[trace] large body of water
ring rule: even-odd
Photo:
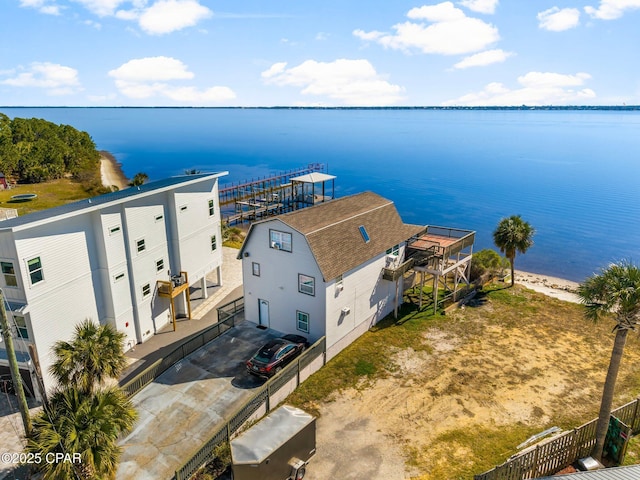
[[[515,268],[580,281],[608,263],[621,259],[640,260],[640,111],[548,111],[377,109],[294,109],[0,108],[0,112],[12,117],[37,118],[71,125],[90,134],[99,148],[113,153],[129,177],[141,171],[156,179],[183,173],[187,169],[230,172],[228,182],[256,177],[317,162],[327,164],[330,172],[336,176],[336,195],[341,196],[370,190],[394,201],[405,222],[472,229],[477,231],[475,250],[492,247],[492,231],[502,217],[519,214],[536,228],[535,245],[524,255],[517,257]]]

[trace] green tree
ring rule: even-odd
[[[596,429],[596,443],[591,456],[601,461],[612,406],[616,381],[623,354],[627,336],[629,330],[634,330],[640,319],[640,268],[627,261],[622,261],[611,265],[604,269],[598,274],[594,274],[578,286],[577,293],[585,307],[585,317],[596,322],[604,314],[613,313],[615,321],[614,332],[616,333],[612,352],[604,385],[598,421]]]
[[[59,341],[52,347],[57,360],[50,366],[50,371],[60,385],[64,387],[76,387],[79,391],[89,394],[98,386],[103,385],[108,378],[118,378],[126,364],[123,348],[125,334],[116,330],[108,324],[100,325],[87,319],[76,327],[73,339],[69,342]]]
[[[138,186],[142,185],[148,180],[148,176],[145,172],[140,172],[135,174],[132,180],[129,184],[129,186]]]
[[[121,450],[117,444],[118,437],[131,431],[135,422],[137,415],[130,401],[119,387],[113,387],[87,394],[73,386],[56,391],[51,397],[47,407],[34,418],[32,434],[27,440],[25,452],[37,454],[44,460],[35,466],[42,473],[45,480],[70,479],[114,479]],[[69,454],[76,462],[64,461],[56,462],[44,461],[48,454]],[[73,454],[79,455],[79,461]]]
[[[513,286],[515,281],[514,265],[517,252],[524,254],[533,244],[533,236],[535,232],[534,228],[527,222],[522,220],[519,215],[515,215],[508,218],[502,218],[493,234],[494,243],[506,257],[509,260],[511,268],[511,286]]]
[[[501,274],[509,263],[507,259],[501,256],[493,249],[484,249],[473,254],[471,262],[471,275],[470,273],[471,280],[475,280],[485,274],[496,275]]]

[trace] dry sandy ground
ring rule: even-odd
[[[128,180],[124,174],[118,162],[112,155],[107,152],[100,152],[101,158],[101,174],[102,184],[107,187],[115,186],[121,189],[128,188]]]
[[[431,348],[430,352],[407,349],[396,352],[394,362],[399,368],[389,376],[361,389],[341,392],[330,401],[321,405],[318,423],[318,452],[308,468],[309,480],[335,478],[361,480],[390,480],[403,479],[440,480],[472,478],[472,474],[461,476],[448,476],[448,465],[464,465],[474,453],[455,439],[460,430],[500,433],[516,423],[531,426],[534,434],[555,425],[559,418],[583,418],[587,422],[597,415],[584,411],[592,406],[596,412],[613,339],[608,325],[595,332],[580,319],[570,325],[554,325],[554,319],[532,317],[525,320],[510,318],[485,321],[494,309],[490,301],[478,307],[468,307],[450,312],[446,325],[430,327],[423,339]],[[541,276],[525,277],[528,287],[555,290],[551,296],[577,300],[565,289],[576,285],[559,279],[543,281]],[[627,347],[619,380],[629,374],[640,358],[638,338],[634,338]],[[523,289],[533,305],[551,304],[551,310],[564,303]],[[494,452],[504,461],[514,452]],[[479,442],[491,443],[480,435]]]

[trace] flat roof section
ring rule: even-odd
[[[328,181],[336,178],[336,176],[331,175],[318,172],[314,172],[307,174],[292,178],[291,179],[292,182],[317,183]]]

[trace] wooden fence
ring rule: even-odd
[[[551,475],[574,463],[578,459],[589,456],[595,444],[597,418],[579,427],[548,440],[542,442],[512,457],[504,463],[484,473],[474,476],[474,480],[520,480],[531,479]],[[633,434],[640,432],[640,399],[637,399],[611,412],[614,416],[630,427]]]
[[[324,336],[299,357],[296,361],[289,365],[274,377],[268,380],[245,404],[238,408],[225,424],[218,427],[211,436],[175,473],[174,480],[183,480],[188,479],[199,469],[214,458],[214,449],[223,442],[228,442],[243,425],[252,420],[257,420],[268,413],[296,389],[299,384],[324,365],[325,361],[326,341]]]

